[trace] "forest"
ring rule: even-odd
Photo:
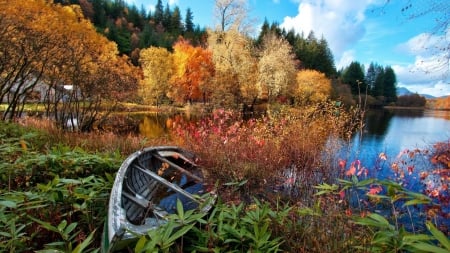
[[[319,103],[330,99],[342,101],[347,106],[355,106],[358,96],[365,96],[368,104],[379,106],[396,103],[396,77],[393,68],[372,63],[367,70],[358,61],[343,69],[336,71],[333,57],[325,38],[317,38],[313,31],[306,36],[282,29],[276,24],[265,20],[257,37],[248,36],[247,13],[244,6],[216,4],[216,11],[223,14],[222,26],[214,28],[203,28],[193,24],[194,13],[188,8],[183,18],[180,8],[165,5],[159,0],[153,12],[116,0],[65,0],[52,3],[45,1],[2,1],[1,37],[2,59],[0,100],[8,105],[1,119],[9,120],[21,114],[25,102],[38,101],[44,103],[46,115],[54,115],[61,126],[69,120],[75,119],[82,129],[88,131],[93,128],[96,122],[101,122],[100,109],[115,109],[123,102],[151,105],[169,104],[176,105],[203,103],[213,108],[240,108],[245,105],[252,109],[255,104],[276,103],[297,106]],[[216,1],[220,3],[231,3],[234,1]],[[58,103],[64,99],[67,103]]]

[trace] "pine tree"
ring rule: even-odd
[[[94,25],[98,27],[105,28],[107,24],[106,11],[105,13],[104,2],[102,1],[93,1],[94,16],[93,19]]]
[[[181,16],[179,7],[176,6],[173,11],[171,15],[170,23],[169,28],[168,28],[170,32],[177,34],[179,34],[181,33],[183,29],[181,20]]]
[[[387,103],[396,102],[397,98],[396,83],[397,82],[395,73],[393,69],[389,66],[387,66],[386,68],[385,66],[384,83],[384,91],[383,95],[385,96],[386,100]]]
[[[164,9],[163,8],[162,0],[158,0],[158,1],[155,7],[154,15],[155,24],[158,24],[163,22]]]
[[[336,69],[334,63],[334,58],[332,54],[330,49],[329,49],[327,41],[322,37],[318,44],[318,49],[317,53],[314,58],[316,62],[314,69],[325,74],[327,78],[333,78],[336,74]]]
[[[189,33],[194,32],[193,14],[190,8],[189,7],[186,12],[185,23],[185,31]]]
[[[170,28],[171,24],[171,22],[172,12],[168,3],[167,3],[163,13],[163,16],[162,23],[165,29],[168,30]]]
[[[384,79],[385,73],[384,69],[380,66],[379,65],[376,69],[376,73],[373,90],[372,91],[372,95],[379,100],[382,100],[383,104],[385,102],[384,93]]]
[[[256,43],[257,45],[261,45],[263,40],[264,36],[270,32],[270,27],[269,23],[267,19],[265,19],[258,37]]]
[[[352,62],[344,71],[343,76],[342,78],[344,83],[350,85],[351,91],[353,95],[360,95],[365,94],[366,91],[365,78],[362,65],[358,62]]]

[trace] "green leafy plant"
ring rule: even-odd
[[[154,230],[150,230],[145,236],[140,237],[135,247],[135,252],[170,252],[171,248],[175,245],[176,241],[181,239],[186,233],[194,227],[197,222],[205,222],[202,219],[206,214],[202,212],[195,212],[195,209],[190,210],[185,212],[182,205],[181,201],[177,198],[177,213],[167,216],[168,222]],[[182,248],[182,241],[180,246]]]
[[[79,223],[73,222],[69,224],[66,220],[63,220],[56,226],[51,225],[50,223],[39,220],[33,217],[29,217],[29,218],[42,226],[43,228],[56,233],[60,235],[62,241],[58,241],[45,244],[45,249],[37,251],[42,253],[53,252],[64,252],[79,253],[84,252],[85,248],[86,248],[92,243],[95,230],[82,242],[80,243],[74,248],[78,234],[81,232],[76,230],[75,230],[78,224]]]

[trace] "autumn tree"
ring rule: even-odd
[[[315,70],[302,70],[297,73],[296,80],[296,84],[293,93],[295,100],[295,104],[300,105],[307,105],[319,103],[324,102],[330,97],[332,89],[331,80],[326,77],[324,73],[319,72]]]
[[[172,99],[178,102],[188,102],[201,101],[206,102],[211,92],[210,81],[214,74],[214,65],[212,59],[212,55],[210,51],[199,46],[195,47],[189,44],[189,42],[181,38],[174,46],[173,58],[174,64],[173,74],[170,80],[171,86],[171,90],[168,95]]]
[[[226,32],[212,31],[208,31],[208,48],[212,53],[216,73],[214,79],[214,90],[212,96],[213,102],[218,105],[227,107],[232,106],[237,106],[243,103],[252,103],[258,96],[258,91],[256,86],[257,78],[257,60],[254,54],[251,41],[236,30],[230,30]]]
[[[0,101],[7,103],[7,108],[3,111],[2,120],[10,120],[21,115],[23,107],[29,96],[41,81],[47,69],[51,67],[55,62],[55,58],[59,55],[57,48],[56,35],[52,33],[52,27],[41,24],[47,21],[54,17],[51,7],[40,1],[17,1],[13,2],[5,1],[0,1],[0,89]],[[35,15],[38,10],[44,14],[39,16]],[[22,8],[18,7],[23,4]]]
[[[33,1],[20,0],[6,4],[2,1],[1,11],[5,10],[0,21],[10,36],[2,36],[0,47],[2,53],[8,56],[2,66],[1,74],[2,94],[13,99],[8,100],[9,109],[6,114],[18,117],[17,103],[26,103],[28,94],[39,82],[41,90],[45,91],[44,101],[46,106],[46,116],[55,118],[59,126],[66,127],[68,121],[78,126],[80,130],[91,130],[96,122],[101,121],[102,117],[99,111],[105,101],[112,101],[116,103],[125,99],[127,95],[135,89],[136,77],[135,68],[129,65],[129,61],[118,56],[116,45],[97,33],[91,23],[83,16],[81,8],[77,5],[65,6],[50,4],[43,1]],[[12,50],[16,44],[18,50]]]
[[[249,10],[247,4],[246,0],[215,0],[214,15],[218,23],[217,31],[224,32],[233,29],[243,33],[249,33],[250,27],[248,17]]]
[[[266,96],[271,103],[276,97],[283,95],[287,95],[291,90],[295,82],[296,64],[292,53],[292,49],[288,42],[282,38],[281,38],[271,33],[264,37],[263,42],[263,47],[261,50],[258,65],[258,89],[260,94]]]
[[[169,90],[169,81],[172,76],[173,62],[172,54],[166,48],[153,47],[141,50],[140,57],[140,62],[144,77],[141,83],[140,89],[140,93],[145,103],[156,103],[157,107],[166,97]]]

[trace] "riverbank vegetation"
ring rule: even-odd
[[[133,250],[187,251],[234,250],[243,251],[252,250],[300,252],[358,252],[394,250],[416,251],[426,249],[430,252],[448,249],[448,228],[444,222],[448,217],[448,171],[449,143],[437,144],[433,149],[407,151],[390,163],[384,154],[380,154],[379,167],[384,163],[397,174],[393,181],[379,180],[366,175],[369,169],[359,162],[336,158],[331,155],[338,143],[325,143],[328,132],[345,138],[346,120],[352,115],[338,114],[334,106],[280,115],[266,118],[244,121],[232,112],[219,110],[197,123],[182,121],[174,122],[171,136],[156,140],[143,140],[133,136],[122,137],[112,134],[85,134],[64,132],[45,121],[22,120],[20,124],[2,123],[0,149],[3,160],[0,165],[1,173],[0,225],[3,231],[0,237],[0,246],[3,250],[17,252],[52,249],[68,252],[80,250],[91,251],[100,247],[100,236],[114,174],[127,153],[149,145],[179,145],[190,149],[199,154],[201,165],[208,169],[208,179],[217,184],[220,200],[208,216],[200,217],[181,211],[170,219],[174,221],[142,238]],[[426,187],[423,193],[408,190],[408,183],[418,174]],[[180,219],[190,229],[183,229],[184,233],[174,233]],[[420,163],[427,163],[427,170],[415,171],[414,166]],[[298,126],[309,130],[296,132]]]
[[[193,28],[192,14],[187,11],[184,27],[180,26],[180,10],[164,8],[159,0],[153,14],[124,5],[124,1],[82,1],[0,0],[0,89],[0,100],[5,104],[0,125],[0,251],[19,252],[54,250],[61,252],[94,252],[98,250],[108,199],[115,173],[125,157],[136,150],[153,145],[177,145],[193,151],[201,158],[200,164],[209,170],[208,180],[218,186],[219,201],[209,216],[201,217],[180,210],[167,225],[142,237],[131,250],[176,252],[193,251],[324,252],[449,251],[448,224],[449,144],[442,143],[428,150],[408,151],[394,159],[380,153],[379,164],[393,170],[394,176],[388,181],[371,178],[363,164],[335,154],[356,130],[362,130],[365,106],[394,105],[398,97],[395,90],[396,77],[392,68],[372,64],[367,71],[357,62],[337,72],[326,40],[316,38],[313,32],[306,37],[265,22],[257,39],[249,37],[243,28],[248,28],[244,1],[216,1],[217,12],[223,13],[219,28],[205,31]],[[180,118],[168,123],[169,135],[146,139],[121,126],[130,125],[111,114],[118,111],[126,113],[151,106],[157,111],[178,110],[173,108],[197,108],[206,114],[201,120],[193,122]],[[39,118],[25,117],[24,113],[31,100],[36,103],[43,115]],[[415,192],[408,188],[413,176],[424,186],[423,192]],[[424,172],[415,170],[415,163],[426,163]],[[186,226],[177,230],[181,220]]]

